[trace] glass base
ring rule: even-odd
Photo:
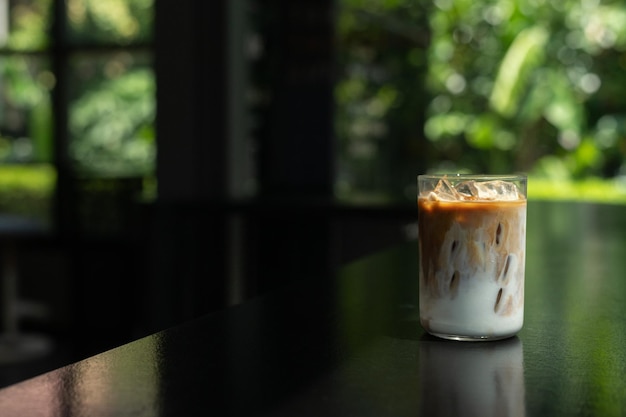
[[[475,336],[460,335],[439,333],[433,332],[427,332],[436,337],[449,340],[470,342],[493,341],[507,339],[515,336],[515,334],[499,335]]]

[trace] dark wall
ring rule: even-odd
[[[148,306],[155,328],[223,307],[234,299],[241,300],[288,282],[299,275],[320,274],[327,270],[329,241],[328,213],[321,215],[309,206],[318,201],[328,202],[332,196],[333,167],[332,94],[332,2],[328,0],[266,1],[239,2],[244,14],[233,12],[233,4],[225,0],[207,2],[188,0],[174,3],[162,0],[156,2],[158,137],[158,199],[153,208],[152,271],[150,290],[153,300]],[[240,197],[232,180],[244,168],[245,157],[232,152],[243,139],[233,124],[246,123],[251,119],[236,120],[232,114],[247,114],[254,122],[244,134],[253,136],[256,149],[255,173],[257,189],[253,196]],[[241,54],[247,40],[234,37],[226,21],[243,18],[245,27],[260,33],[264,53],[253,62],[243,62],[251,68],[248,73],[233,68],[233,54]],[[266,98],[242,110],[232,108],[232,90],[261,94]],[[236,290],[230,285],[235,279],[239,286]]]

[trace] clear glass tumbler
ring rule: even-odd
[[[526,193],[527,179],[525,175],[418,175],[419,265],[419,287],[420,321],[425,330],[431,334],[442,338],[468,341],[501,339],[513,336],[522,328],[524,311],[524,278],[527,204]]]

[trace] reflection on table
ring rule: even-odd
[[[421,402],[421,415],[468,416],[500,417],[505,416],[525,416],[525,392],[522,341],[517,337],[491,343],[476,343],[464,344],[439,340],[433,337],[425,336],[420,343],[420,370],[419,374]]]

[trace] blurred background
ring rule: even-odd
[[[55,343],[47,361],[0,365],[2,384],[74,360],[195,317],[234,305],[298,279],[320,279],[347,262],[390,245],[415,238],[416,175],[429,172],[528,173],[530,200],[592,201],[613,204],[626,203],[626,4],[605,0],[119,0],[0,0],[0,250],[3,254],[3,278],[14,266],[18,276],[15,311],[1,310],[16,320],[20,332],[41,332]]]

